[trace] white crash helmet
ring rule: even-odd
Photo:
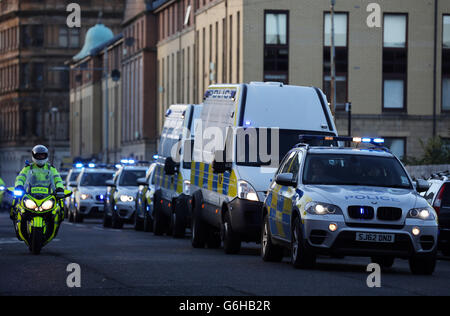
[[[40,167],[44,166],[47,163],[49,154],[48,150],[45,146],[41,145],[36,145],[32,150],[32,159],[35,164]]]

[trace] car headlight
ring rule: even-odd
[[[190,193],[190,181],[186,180],[183,183],[183,192],[185,195],[189,195]]]
[[[417,208],[411,209],[408,213],[407,218],[419,219],[424,220],[435,220],[434,212],[429,208],[425,207],[426,208]]]
[[[89,194],[81,194],[81,196],[80,196],[82,200],[90,199],[91,197],[91,195]]]
[[[253,201],[259,201],[258,196],[256,192],[252,186],[247,182],[243,180],[239,180],[238,183],[237,189],[239,198],[248,200]]]
[[[305,209],[309,214],[316,215],[343,215],[342,211],[338,206],[331,204],[319,202],[310,202],[306,204]]]
[[[47,211],[48,210],[52,209],[54,205],[54,201],[51,199],[52,200],[48,200],[44,202],[41,206],[42,209]]]
[[[29,199],[25,199],[24,202],[24,204],[27,209],[34,210],[37,208],[37,205],[33,200]]]
[[[124,202],[132,202],[134,201],[134,197],[127,195],[121,195],[120,198],[121,201]]]

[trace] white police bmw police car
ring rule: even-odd
[[[409,259],[410,269],[415,274],[432,274],[435,267],[438,229],[436,212],[418,192],[428,189],[422,184],[415,186],[399,160],[387,150],[380,147],[361,149],[338,147],[311,147],[306,144],[299,144],[287,154],[280,166],[270,187],[263,208],[263,225],[261,243],[261,254],[264,261],[280,261],[283,256],[283,248],[288,247],[291,251],[291,261],[296,268],[310,268],[314,266],[317,254],[364,256],[372,257],[373,261],[385,267],[391,267],[395,258]],[[357,139],[346,137],[325,137],[337,141],[351,141],[373,143],[382,143],[383,139]]]

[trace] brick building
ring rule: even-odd
[[[131,157],[142,160],[151,158],[156,150],[157,133],[156,106],[156,18],[146,1],[128,0],[125,4],[124,17],[121,22],[120,33],[115,36],[98,25],[90,30],[100,38],[95,41],[86,40],[87,48],[82,50],[85,54],[74,56],[71,62],[71,84],[70,95],[72,108],[71,113],[71,152],[73,157],[80,157],[84,159],[95,158],[101,161],[116,162],[125,157]]]
[[[99,12],[103,12],[103,22],[118,31],[123,16],[123,0],[109,0],[77,1],[82,7],[82,28],[69,29],[66,24],[67,15],[66,8],[71,1],[44,0],[40,1],[26,0],[1,0],[0,5],[0,175],[10,185],[23,166],[26,159],[31,159],[31,148],[37,144],[43,144],[50,147],[54,164],[58,167],[64,159],[70,159],[69,140],[69,73],[61,70],[65,61],[75,55],[80,49],[87,29],[98,21]]]
[[[426,140],[434,135],[450,140],[450,1],[401,0],[380,2],[380,27],[370,27],[367,22],[369,16],[368,7],[374,1],[366,0],[338,0],[335,8],[337,81],[337,105],[335,118],[340,135],[347,135],[347,114],[344,110],[346,102],[352,102],[352,134],[380,136],[387,138],[387,145],[400,157],[421,157],[422,151],[420,140]],[[330,100],[330,0],[159,0],[153,2],[154,11],[158,18],[158,118],[162,122],[164,110],[172,103],[202,102],[203,93],[209,84],[260,81],[279,81],[295,85],[317,86],[323,89]]]

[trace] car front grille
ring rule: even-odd
[[[349,206],[348,209],[348,213],[350,218],[355,219],[360,219],[369,220],[374,218],[374,208],[369,206]]]
[[[402,217],[402,210],[401,208],[389,207],[379,207],[377,210],[377,217],[379,220],[394,221],[400,220]]]

